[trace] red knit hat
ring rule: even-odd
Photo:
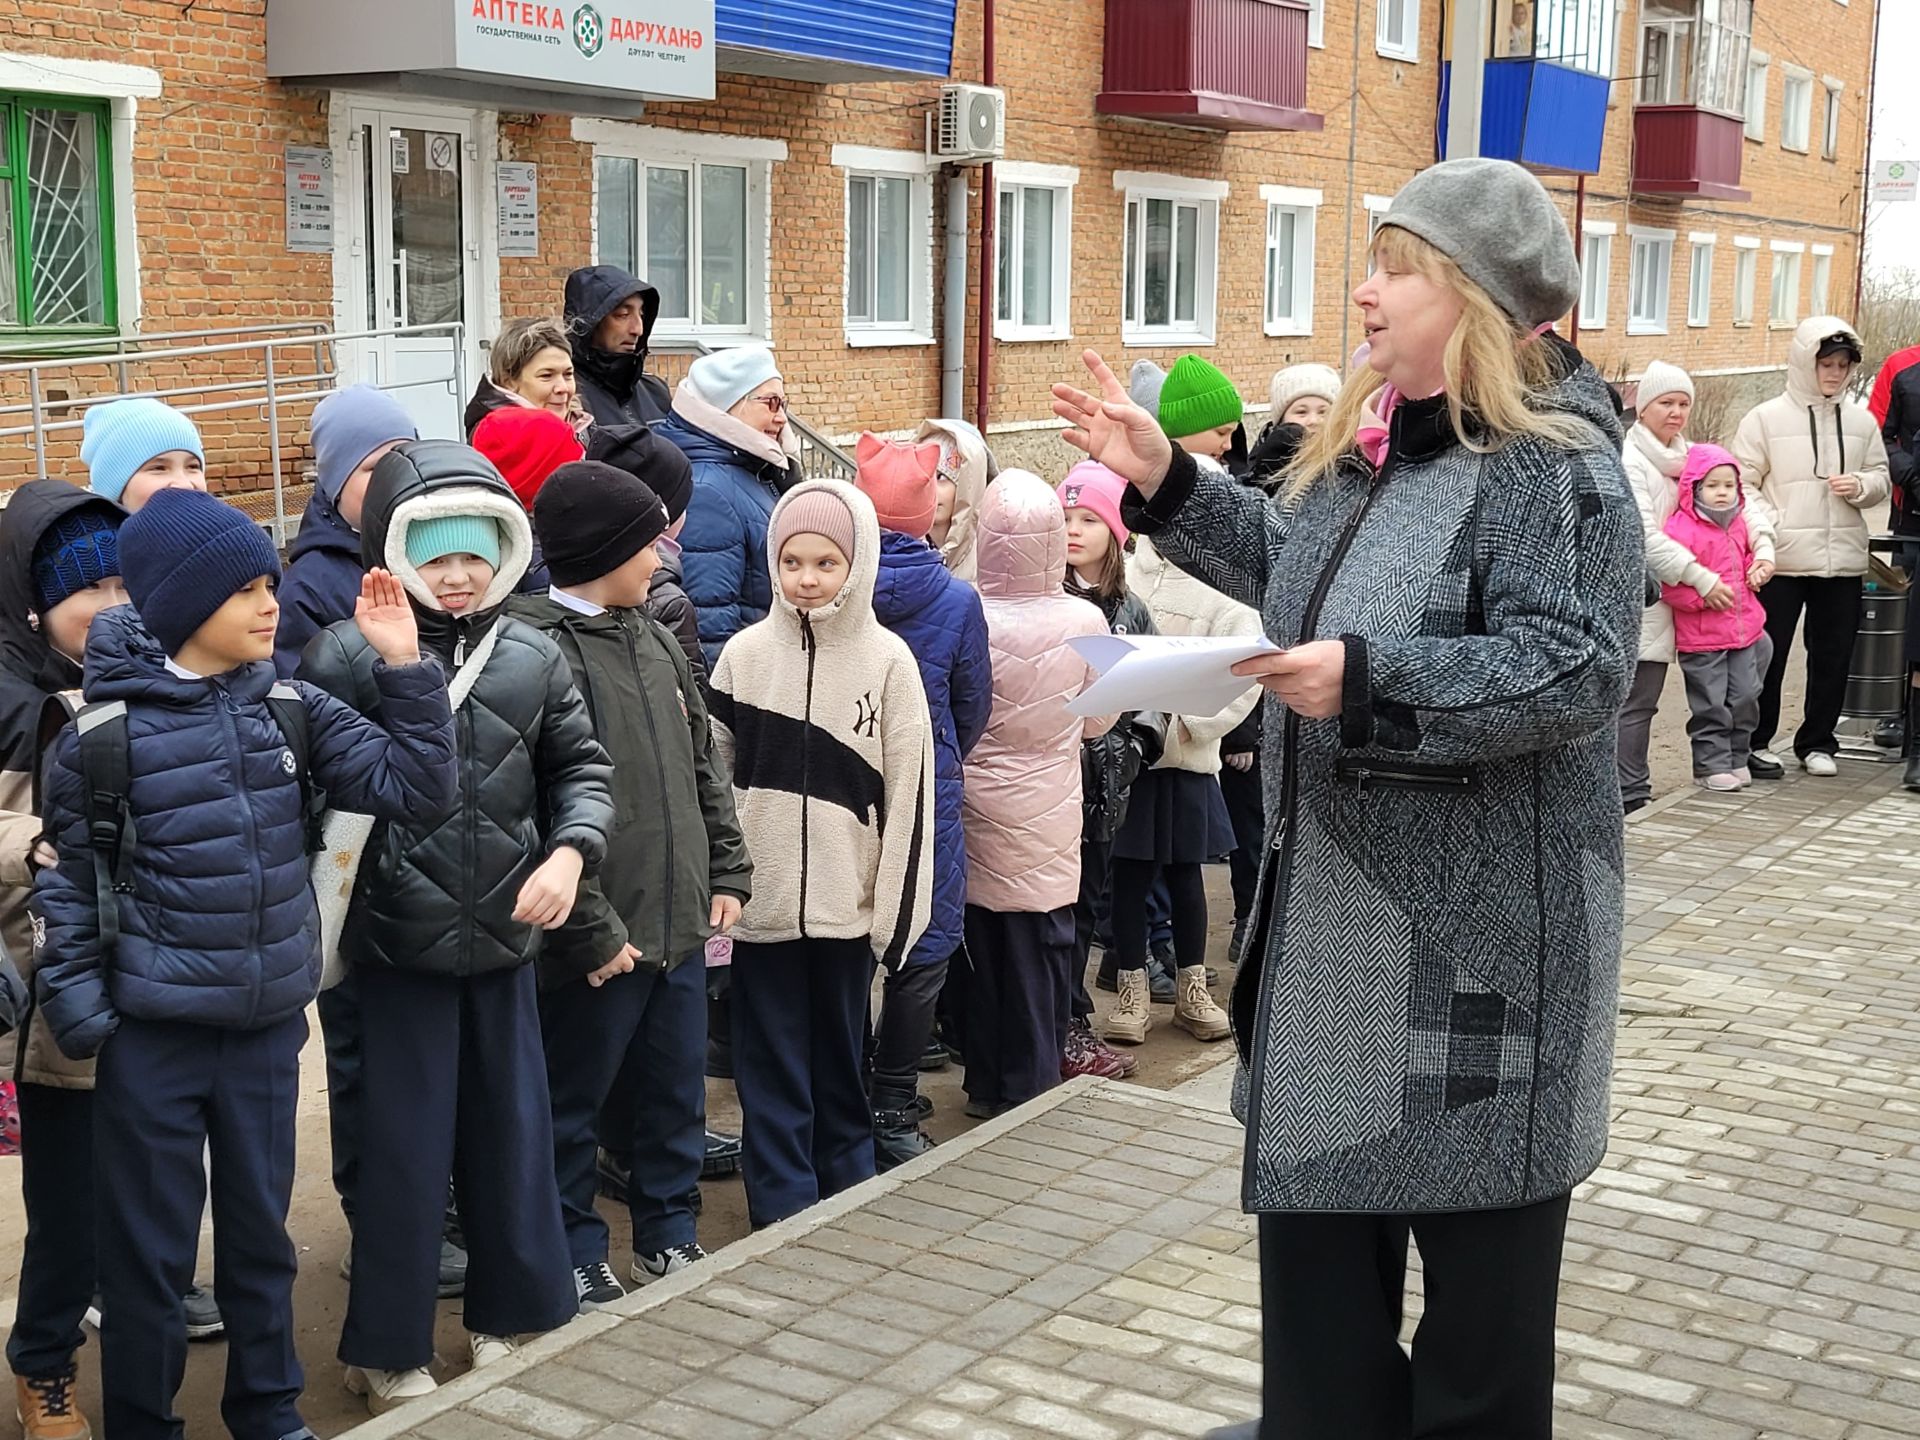
[[[881,528],[924,540],[933,527],[937,509],[936,478],[941,459],[941,447],[933,441],[916,445],[883,440],[870,433],[863,433],[856,444],[857,486],[873,502]]]
[[[471,445],[494,464],[529,512],[541,487],[558,467],[584,459],[584,448],[571,426],[556,414],[542,408],[515,405],[496,408],[484,418],[474,432]]]

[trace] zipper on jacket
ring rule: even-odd
[[[463,740],[467,757],[461,764],[463,799],[463,811],[461,819],[462,874],[471,877],[476,873],[477,842],[475,814],[477,803],[471,711],[464,703],[457,713],[462,733],[456,740]],[[473,973],[473,939],[475,924],[471,907],[462,906],[464,912],[458,921],[460,932],[459,958],[455,974],[463,978]]]
[[[657,725],[647,688],[643,683],[639,688],[641,704],[646,720],[664,810],[669,809],[665,802],[670,793],[665,765],[661,755]],[[673,923],[674,849],[672,817],[669,813],[665,842],[666,880],[661,937],[663,950],[670,941]],[[625,613],[614,615],[626,644],[631,666],[637,677],[640,670],[640,658],[634,632]],[[664,969],[670,969],[681,958],[663,954],[657,957],[646,957]]]
[[[801,867],[799,891],[798,926],[801,939],[808,939],[806,923],[809,871],[810,833],[810,796],[811,706],[814,688],[817,646],[808,615],[802,611],[800,618],[802,647],[806,657],[806,682],[803,713],[801,796]]]
[[[1368,757],[1345,756],[1336,758],[1335,769],[1338,778],[1363,794],[1370,789],[1391,789],[1462,793],[1474,793],[1480,789],[1480,776],[1472,766],[1431,765]]]
[[[264,906],[264,879],[250,792],[245,773],[246,756],[236,720],[239,710],[224,679],[214,678],[210,681],[218,700],[218,709],[234,760],[236,786],[247,852],[252,859],[249,878],[253,888],[253,902],[249,907],[249,964],[255,972],[245,1028],[251,1028],[257,1016],[264,980],[260,951],[260,916]]]

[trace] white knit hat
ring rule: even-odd
[[[1330,406],[1337,398],[1342,383],[1338,374],[1331,366],[1310,363],[1288,366],[1274,373],[1270,387],[1270,421],[1279,422],[1292,402],[1304,396],[1313,396],[1325,399]]]
[[[768,381],[781,378],[771,350],[758,346],[740,346],[702,355],[690,365],[686,379],[695,393],[719,410],[728,411]]]
[[[1647,365],[1635,391],[1635,407],[1643,408],[1654,400],[1669,394],[1683,394],[1691,400],[1695,397],[1694,383],[1690,376],[1679,367],[1657,359]]]

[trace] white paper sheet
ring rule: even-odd
[[[1237,637],[1105,635],[1072,639],[1070,644],[1101,676],[1067,707],[1073,714],[1096,717],[1137,710],[1155,710],[1170,714],[1202,718],[1214,716],[1258,682],[1231,674],[1234,664],[1283,649],[1264,637]]]

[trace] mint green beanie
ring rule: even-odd
[[[479,515],[446,515],[418,520],[408,526],[406,537],[406,554],[409,562],[417,568],[452,554],[472,554],[497,569],[500,562],[500,541],[498,523],[490,517]]]
[[[1195,435],[1221,426],[1240,423],[1243,417],[1243,401],[1232,382],[1224,373],[1197,355],[1189,354],[1181,358],[1168,374],[1160,394],[1158,418],[1164,432],[1172,439]]]

